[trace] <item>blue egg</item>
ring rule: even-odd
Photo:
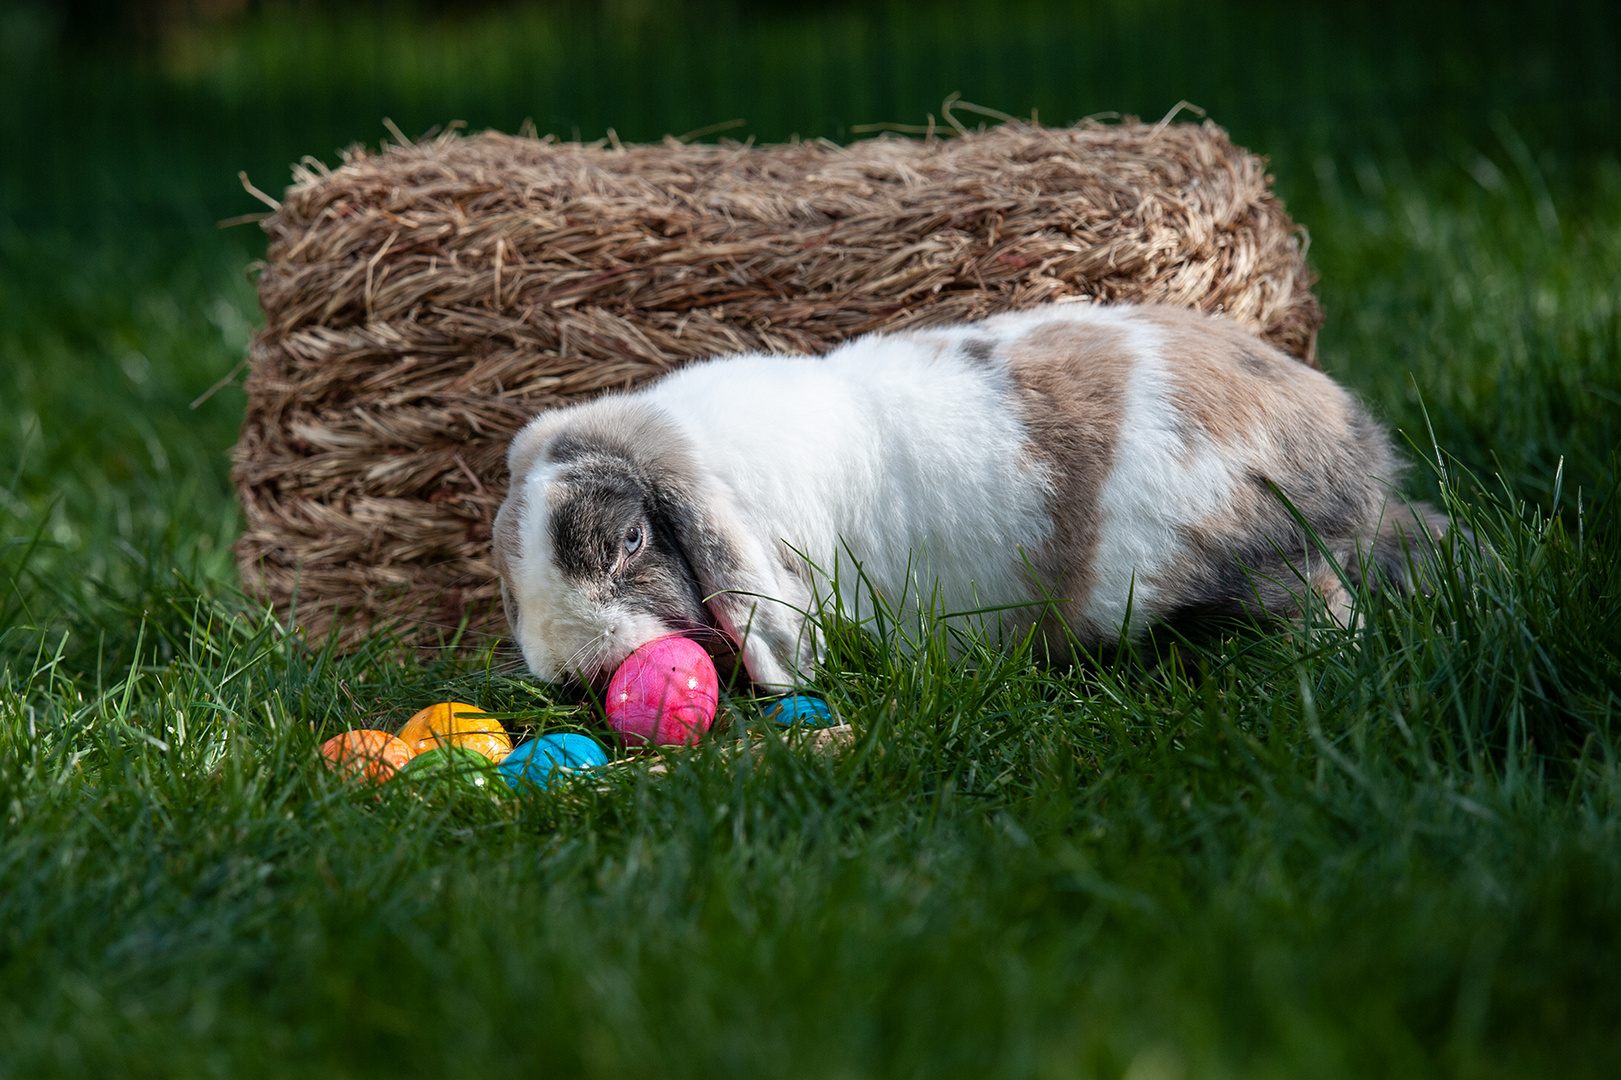
[[[827,726],[834,722],[832,711],[826,702],[820,698],[808,695],[791,694],[767,705],[764,716],[783,725],[803,724],[809,726]]]
[[[572,733],[539,736],[523,743],[512,750],[500,764],[499,769],[511,787],[516,788],[526,781],[542,788],[546,787],[557,768],[582,769],[606,765],[610,759],[602,746],[588,736]]]

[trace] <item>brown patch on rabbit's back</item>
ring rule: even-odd
[[[1161,334],[1160,356],[1168,375],[1170,397],[1186,426],[1190,453],[1211,452],[1226,460],[1235,479],[1220,511],[1181,527],[1182,556],[1152,580],[1155,591],[1196,607],[1247,607],[1256,600],[1273,611],[1293,606],[1288,593],[1308,584],[1334,609],[1343,606],[1336,577],[1322,574],[1321,556],[1278,495],[1282,495],[1309,523],[1338,562],[1352,558],[1356,537],[1378,513],[1401,469],[1385,435],[1353,398],[1327,376],[1284,355],[1227,320],[1158,306],[1141,311]]]
[[[1125,408],[1125,391],[1135,360],[1125,328],[1078,321],[1051,322],[1006,342],[1002,350],[1008,372],[1015,383],[1015,399],[1028,431],[1030,456],[1047,469],[1053,481],[1049,501],[1053,525],[1053,536],[1040,552],[1028,552],[1040,585],[1058,602],[1058,612],[1078,635],[1087,630],[1076,622],[1096,579],[1094,563],[1101,526],[1100,496],[1113,467]],[[1062,644],[1062,628],[1051,615],[1044,626],[1050,644]]]
[[[1193,430],[1216,443],[1232,446],[1252,442],[1257,432],[1299,432],[1309,430],[1333,438],[1345,438],[1347,395],[1328,377],[1287,356],[1229,320],[1179,308],[1148,306],[1138,309],[1141,318],[1155,328],[1161,340],[1160,352],[1170,373],[1172,402]]]
[[[1394,462],[1382,433],[1350,395],[1327,376],[1284,355],[1227,320],[1176,309],[1157,307],[1141,309],[1161,334],[1160,356],[1168,375],[1170,400],[1184,422],[1190,452],[1211,451],[1227,461],[1233,473],[1244,478],[1230,491],[1230,513],[1196,525],[1205,534],[1253,532],[1258,518],[1273,519],[1282,509],[1270,486],[1277,485],[1311,521],[1347,525],[1361,516],[1370,497],[1370,475],[1394,480]]]

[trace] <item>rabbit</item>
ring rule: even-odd
[[[1336,563],[1352,582],[1408,590],[1422,585],[1424,559],[1449,532],[1446,516],[1396,493],[1403,468],[1386,433],[1343,387],[1224,318],[1163,306],[1074,303],[1039,307],[958,326],[859,336],[820,356],[748,354],[693,363],[643,388],[540,414],[516,435],[509,448],[510,487],[492,532],[506,615],[527,666],[539,679],[601,681],[641,643],[673,632],[728,642],[760,688],[786,690],[812,679],[821,644],[813,615],[837,590],[847,610],[942,614],[1009,641],[1033,632],[1052,656],[1108,644],[1169,617],[1210,611],[1300,619],[1311,592],[1343,624],[1353,612]]]

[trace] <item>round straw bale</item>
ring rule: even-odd
[[[233,470],[247,522],[237,550],[244,583],[319,637],[336,627],[340,646],[353,646],[381,621],[395,620],[419,641],[459,627],[499,633],[498,589],[488,555],[490,524],[505,490],[505,442],[535,412],[647,381],[693,359],[751,350],[816,354],[862,332],[955,322],[1052,301],[1154,301],[1225,313],[1310,364],[1321,317],[1297,229],[1271,191],[1264,164],[1214,125],[1127,122],[1058,128],[1012,123],[951,139],[877,138],[843,147],[823,141],[775,146],[570,144],[490,133],[348,152],[341,167],[300,166],[280,208],[264,223],[271,239],[257,288],[268,323],[251,347],[248,407]]]

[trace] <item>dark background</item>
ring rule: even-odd
[[[1519,171],[1501,136],[1506,128],[1521,137],[1556,194],[1583,192],[1589,161],[1614,154],[1621,135],[1612,111],[1621,94],[1616,5],[1570,0],[1533,4],[1396,3],[1278,4],[1261,0],[1062,3],[1051,0],[942,0],[938,3],[585,0],[573,3],[250,3],[235,0],[153,3],[77,0],[57,6],[10,1],[3,13],[0,209],[17,227],[106,228],[133,218],[182,226],[249,210],[234,177],[243,168],[269,191],[285,181],[287,164],[309,153],[331,162],[339,146],[381,138],[386,115],[411,136],[454,120],[511,131],[530,118],[540,131],[596,140],[612,125],[623,140],[646,140],[742,118],[728,138],[853,137],[852,127],[881,121],[920,123],[949,95],[1053,124],[1113,111],[1158,118],[1183,98],[1204,108],[1242,143],[1272,157],[1286,197],[1309,197],[1313,162],[1399,157],[1419,169],[1458,172],[1482,151],[1512,177]]]

